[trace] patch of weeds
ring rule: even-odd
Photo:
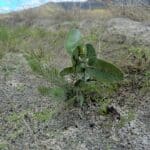
[[[9,38],[9,31],[7,27],[1,26],[0,27],[0,41],[5,42],[7,42]]]
[[[52,66],[49,66],[49,65],[45,63],[46,55],[48,55],[44,53],[44,51],[39,49],[39,51],[32,51],[29,53],[25,55],[25,57],[27,61],[33,72],[34,72],[39,75],[43,76],[43,77],[51,82],[59,83],[63,80],[62,79],[59,75],[59,73],[57,69]]]
[[[2,59],[4,55],[4,52],[1,48],[0,50],[0,59]]]
[[[22,112],[14,113],[8,116],[7,119],[8,122],[12,123],[15,122],[13,123],[17,123],[21,122],[21,121],[28,112],[29,111],[24,111]]]
[[[14,140],[23,134],[24,130],[23,132],[23,129],[19,129],[10,134],[8,136],[9,139]]]
[[[133,111],[129,111],[131,112],[128,112],[128,114],[124,116],[121,116],[120,121],[119,119],[118,127],[121,128],[124,126],[126,126],[124,125],[131,121],[135,118],[135,113]]]
[[[40,75],[44,74],[43,73],[43,71],[42,68],[43,70],[41,63],[39,62],[41,61],[36,58],[37,57],[31,56],[27,56],[25,57],[28,62],[28,63],[32,70]]]
[[[39,93],[43,96],[49,96],[51,94],[50,90],[52,89],[49,87],[39,86],[38,89]]]
[[[49,87],[39,86],[38,89],[39,93],[44,96],[51,96],[55,99],[65,99],[65,92],[63,88],[59,87],[55,87],[51,88]]]
[[[130,55],[133,56],[134,60],[136,60],[136,65],[140,67],[142,67],[142,66],[147,64],[150,60],[150,53],[149,48],[143,47],[135,47],[133,46],[129,48]]]
[[[108,106],[110,104],[109,101],[109,97],[120,87],[117,84],[113,83],[114,84],[110,83],[112,84],[108,83],[96,82],[89,82],[91,83],[87,83],[86,86],[79,87],[81,88],[79,89],[83,92],[86,99],[86,101],[91,100],[89,101],[96,102],[99,104],[100,108],[99,107],[100,111],[103,109],[104,109],[104,105]],[[108,99],[108,104],[107,102]]]
[[[0,26],[0,59],[3,57],[6,52],[5,51],[7,47],[9,39],[9,33],[7,28],[3,26]]]
[[[100,35],[102,35],[103,30],[101,27],[100,29],[96,28],[92,28],[90,31],[90,33],[86,36],[84,38],[85,42],[86,41],[94,42],[95,44],[99,42],[100,38]]]
[[[51,119],[53,115],[55,112],[54,110],[44,109],[43,111],[34,113],[33,115],[33,119],[34,118],[39,121],[44,122],[45,122]]]
[[[6,142],[0,142],[0,150],[8,150],[8,143]]]
[[[10,27],[7,26],[3,27],[1,25],[0,30],[0,47],[4,53],[4,54],[9,51],[16,52],[17,38],[16,34],[14,33],[14,29]]]
[[[65,38],[65,34],[66,34],[65,30],[61,30],[63,29],[59,30],[56,32],[55,33],[53,32],[50,33],[51,35],[49,38],[52,43],[51,42],[51,46],[50,44],[52,50],[55,49],[55,52],[56,50],[59,54],[59,51],[58,52],[57,49],[59,50],[60,48],[60,47],[63,43]]]
[[[20,115],[17,113],[13,113],[13,114],[7,117],[7,120],[10,122],[17,122],[21,120],[22,119],[22,115]]]
[[[31,28],[31,36],[34,38],[39,38],[37,37],[43,38],[48,36],[48,32],[45,30],[41,28],[36,28],[32,30]]]
[[[147,94],[150,90],[150,71],[146,71],[144,75],[143,80],[141,91],[141,93],[143,93],[147,92]]]
[[[33,54],[29,55],[26,55],[25,57],[28,62],[29,66],[31,67],[32,71],[43,77],[47,80],[51,82],[52,83],[57,84],[55,85],[59,84],[59,85],[63,83],[64,82],[63,78],[59,75],[59,73],[57,69],[53,67],[50,68],[47,64],[43,64],[41,60],[35,55],[31,55]]]
[[[97,35],[94,33],[96,32],[92,33],[91,31],[90,35],[88,35],[85,39],[88,41],[97,41],[98,39]]]
[[[14,140],[22,135],[23,135],[24,131],[22,124],[24,118],[27,113],[27,111],[23,111],[23,112],[14,113],[8,116],[6,119],[8,122],[12,127],[11,133],[9,133],[7,137],[9,138],[7,139]]]
[[[31,36],[31,32],[34,31],[32,29],[26,26],[19,26],[21,27],[17,27],[11,28],[11,37],[14,39],[20,40],[19,39],[22,41],[22,39],[26,39],[24,38]]]
[[[114,82],[115,83],[97,83],[98,85],[98,89],[96,90],[100,91],[98,93],[103,97],[107,98],[111,95],[118,90],[119,86],[119,85]]]
[[[27,51],[27,50],[31,51],[35,46],[37,49],[37,45],[43,47],[44,44],[45,46],[45,40],[47,40],[50,34],[49,33],[51,32],[47,32],[45,29],[39,28],[35,28],[24,26],[20,27],[16,27],[0,26],[0,57],[1,57],[7,52],[15,52],[22,51],[23,53]],[[36,46],[34,45],[35,41],[37,42]],[[52,37],[51,35],[50,38]],[[49,39],[48,41],[50,41]]]
[[[112,100],[108,99],[103,98],[100,102],[99,100],[99,108],[98,112],[102,115],[104,115],[108,114],[108,107],[111,103],[111,101]]]
[[[65,99],[65,89],[64,89],[60,87],[54,87],[50,89],[50,95],[55,99]]]
[[[59,71],[56,68],[48,66],[47,64],[43,63],[42,58],[40,56],[42,55],[37,55],[37,53],[32,53],[25,56],[25,57],[28,62],[29,66],[31,67],[32,71],[41,76],[45,79],[49,81],[50,83],[54,85],[54,87],[52,88],[48,87],[40,86],[38,88],[39,93],[44,96],[51,96],[55,99],[64,99],[65,95],[64,87],[63,87],[66,83],[66,81],[59,75]]]

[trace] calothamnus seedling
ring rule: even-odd
[[[76,100],[82,105],[84,101],[85,97],[84,89],[83,91],[82,88],[87,86],[91,82],[110,82],[119,81],[123,79],[123,74],[119,68],[118,68],[114,65],[106,61],[97,58],[95,49],[94,48],[91,44],[87,43],[88,44],[84,44],[82,35],[78,29],[72,29],[68,34],[65,44],[65,47],[72,60],[72,66],[70,67],[64,68],[60,73],[61,77],[62,76],[70,75],[71,79],[72,82],[69,84],[72,84],[72,93],[70,94],[70,98],[72,98]]]

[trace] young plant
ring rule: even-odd
[[[71,83],[73,88],[72,91],[73,91],[71,96],[78,100],[81,106],[83,103],[85,98],[85,94],[82,89],[82,87],[86,87],[89,83],[94,82],[99,82],[97,81],[104,82],[110,82],[119,81],[123,79],[123,74],[120,69],[116,67],[116,66],[104,60],[100,59],[97,58],[95,49],[92,45],[88,43],[86,44],[83,43],[83,39],[81,34],[79,30],[77,29],[72,29],[68,34],[65,44],[65,47],[72,60],[72,66],[70,67],[64,68],[60,73],[61,76],[71,75],[72,79],[71,78]]]

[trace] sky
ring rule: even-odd
[[[75,1],[73,2],[77,1],[81,1],[82,2],[87,0],[0,0],[0,13],[6,13],[8,12],[15,11],[27,8],[39,6],[48,2],[56,2],[71,1]]]

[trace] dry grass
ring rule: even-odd
[[[46,5],[39,7],[27,9],[21,10],[22,11],[13,12],[5,14],[0,14],[0,24],[6,24],[14,26],[15,25],[18,23],[21,23],[26,26],[30,26],[33,25],[34,21],[34,20],[38,19],[49,18],[53,16],[54,16],[54,15],[59,9],[60,8],[56,6],[51,4],[47,4],[49,5]]]
[[[113,17],[126,17],[136,21],[146,21],[150,20],[150,7],[140,6],[127,6],[123,8],[124,7],[112,6],[112,5],[102,9],[85,10],[77,8],[72,9],[74,10],[70,10],[64,11],[66,10],[61,9],[56,12],[53,17],[56,19],[63,21],[82,21],[83,19],[94,20],[104,20],[109,19]]]
[[[10,19],[14,21],[14,23],[17,22],[25,21],[27,25],[32,25],[34,19],[38,18],[46,18],[53,19],[53,20],[61,22],[62,21],[80,21],[84,19],[92,19],[96,20],[101,19],[108,19],[114,17],[127,17],[134,20],[141,21],[145,21],[150,20],[150,7],[148,6],[128,6],[122,7],[111,5],[110,4],[107,8],[95,9],[89,10],[91,9],[85,10],[75,7],[74,9],[70,10],[65,10],[60,7],[53,5],[48,4],[40,7],[35,8],[12,13],[4,15],[0,15],[0,20],[6,18],[12,18]]]
[[[150,7],[148,6],[149,7],[141,6],[127,6],[123,8],[124,7],[110,6],[109,7],[109,8],[111,12],[114,17],[126,17],[136,21],[150,21]]]
[[[68,10],[60,9],[56,11],[52,18],[55,20],[57,20],[59,22],[72,21],[77,22],[75,21],[91,20],[107,19],[112,17],[111,11],[110,10],[106,8],[107,9],[101,9],[85,10],[77,8],[72,9],[74,10]]]
[[[110,10],[106,8],[107,9],[100,9],[86,10],[82,10],[81,13],[81,19],[87,18],[92,19],[107,19],[112,17],[111,11]]]

